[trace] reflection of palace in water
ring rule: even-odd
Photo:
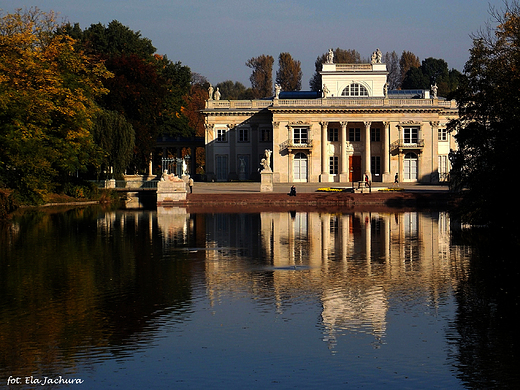
[[[207,293],[213,304],[217,304],[220,296],[230,293],[247,291],[264,304],[273,304],[279,312],[283,312],[285,303],[302,295],[312,296],[322,304],[321,318],[326,341],[333,347],[337,333],[353,331],[373,334],[377,343],[385,336],[388,299],[403,296],[411,290],[435,308],[455,282],[460,271],[454,259],[459,258],[450,245],[449,215],[443,212],[427,213],[414,212],[400,213],[359,212],[350,214],[292,212],[278,213],[252,214],[208,214],[204,215],[205,248],[205,258]],[[159,228],[171,231],[172,227],[159,222]],[[177,231],[185,229],[177,215]],[[181,218],[187,223],[191,218]]]

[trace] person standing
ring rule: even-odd
[[[189,179],[189,183],[190,193],[194,192],[193,191],[193,185],[194,183],[193,178],[190,177]]]

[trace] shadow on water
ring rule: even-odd
[[[451,347],[453,364],[459,372],[459,376],[468,387],[474,389],[517,389],[520,382],[520,344],[518,336],[518,315],[520,311],[520,263],[518,259],[520,248],[518,241],[507,232],[499,232],[484,228],[477,228],[455,238],[470,245],[473,249],[468,273],[459,278],[456,295],[457,313],[448,337]]]

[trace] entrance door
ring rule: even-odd
[[[349,180],[350,182],[361,181],[361,156],[357,156],[351,155],[353,156],[349,156]]]
[[[307,161],[308,163],[307,157],[305,154],[300,152],[295,155],[293,162],[293,178],[294,182],[307,182]]]
[[[404,181],[416,181],[418,176],[418,159],[416,154],[410,152],[405,155],[404,160],[404,173],[403,171],[404,177]]]

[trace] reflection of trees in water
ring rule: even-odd
[[[121,354],[148,343],[153,337],[154,323],[164,316],[174,313],[182,317],[190,303],[190,263],[184,261],[187,252],[179,252],[167,261],[160,261],[162,254],[161,240],[152,240],[152,235],[158,232],[151,213],[104,213],[96,208],[78,208],[63,212],[28,212],[13,221],[18,230],[11,236],[9,245],[0,244],[0,370],[11,375],[24,377],[34,373],[62,375],[73,369],[79,356],[85,356],[90,360],[107,353]]]
[[[472,389],[517,389],[520,382],[520,344],[518,340],[518,316],[520,305],[520,290],[519,286],[520,266],[518,259],[519,247],[505,237],[486,231],[481,231],[473,236],[472,243],[477,250],[471,258],[469,271],[466,277],[460,278],[456,295],[458,306],[457,314],[453,327],[448,332],[447,338],[452,347],[451,352],[452,364],[457,367],[459,377]]]

